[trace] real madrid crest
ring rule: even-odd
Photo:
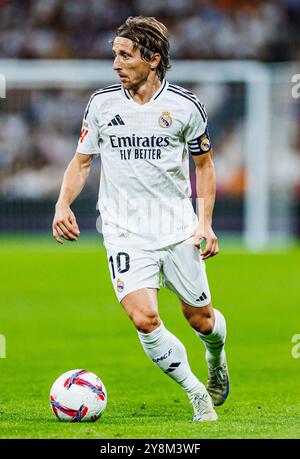
[[[117,282],[117,288],[118,292],[120,292],[121,293],[124,289],[124,282],[120,279],[118,277]]]
[[[161,116],[159,118],[159,125],[164,128],[167,128],[171,126],[172,124],[172,119],[170,113],[171,112],[163,112]]]
[[[209,138],[206,136],[202,139],[201,137],[200,143],[200,147],[203,152],[208,152],[210,150],[211,146]]]

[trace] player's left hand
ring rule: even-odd
[[[197,227],[194,233],[193,240],[194,246],[200,250],[201,250],[201,243],[204,239],[205,243],[205,247],[201,253],[201,258],[204,260],[210,257],[217,255],[219,253],[218,240],[217,236],[215,234],[210,225],[208,225],[201,229]]]

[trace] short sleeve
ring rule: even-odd
[[[196,97],[191,106],[191,111],[188,124],[185,129],[184,137],[190,154],[195,155],[200,155],[209,152],[211,148],[211,144],[208,131],[207,122],[207,115],[204,106],[200,103]]]
[[[85,110],[82,126],[78,142],[77,152],[85,154],[99,154],[100,152],[99,144],[100,138],[100,134],[99,127],[96,110],[97,108],[94,95],[92,95],[87,106]]]

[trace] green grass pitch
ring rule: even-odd
[[[0,438],[288,438],[299,438],[300,392],[299,388],[300,360],[292,357],[292,336],[300,333],[299,308],[300,303],[299,284],[300,249],[296,246],[283,253],[250,254],[242,250],[226,248],[215,258],[207,261],[207,268],[214,305],[226,315],[228,329],[227,352],[231,381],[231,393],[226,403],[217,409],[219,419],[217,423],[193,423],[191,406],[183,390],[172,380],[160,372],[144,353],[137,338],[135,329],[116,300],[111,284],[104,250],[100,242],[82,235],[80,241],[59,246],[50,237],[0,238],[1,265],[0,332],[6,339],[6,358],[0,359]],[[108,407],[102,418],[95,423],[87,424],[60,423],[50,410],[48,398],[51,385],[61,373],[74,368],[84,368],[96,373],[103,379],[108,393]],[[169,291],[162,289],[159,294],[160,312],[166,326],[185,344],[193,372],[205,383],[207,377],[203,346],[182,316],[177,298]]]

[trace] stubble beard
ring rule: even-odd
[[[143,75],[137,80],[132,82],[130,81],[123,83],[123,86],[126,90],[131,91],[134,93],[138,91],[141,86],[147,81],[148,77],[148,75]]]

